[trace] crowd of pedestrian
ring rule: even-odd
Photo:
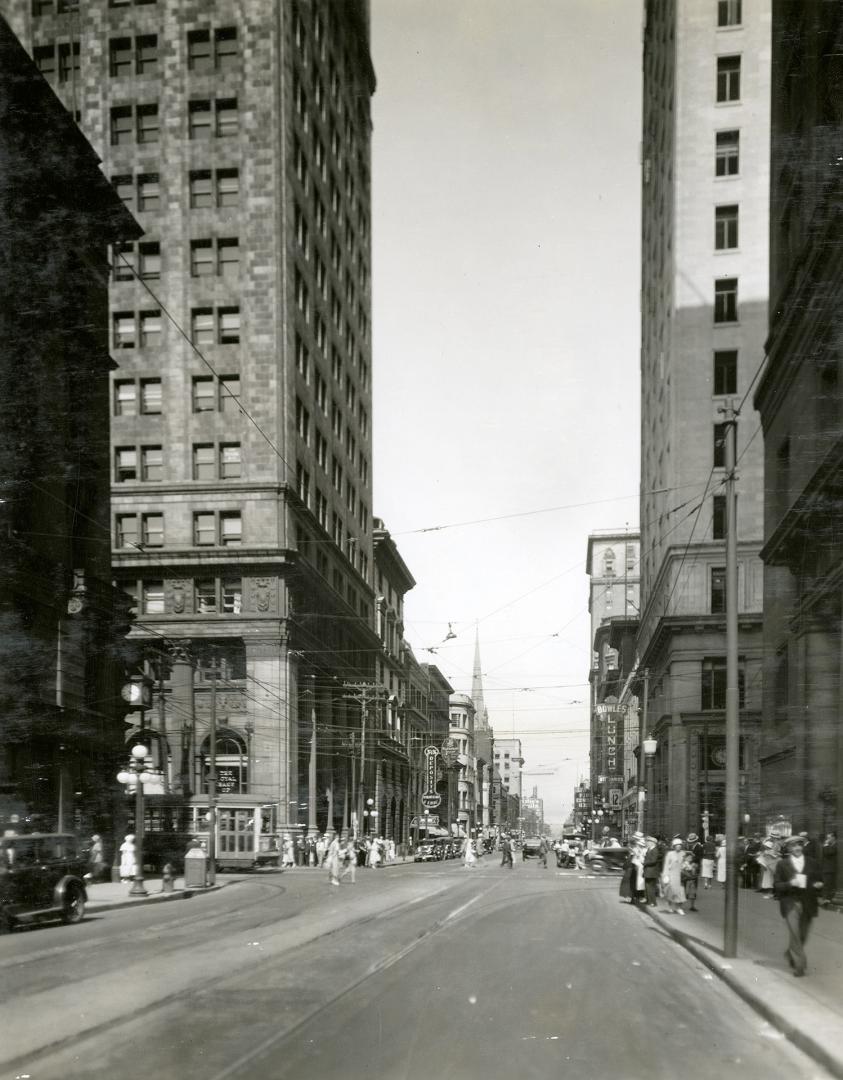
[[[299,836],[295,838],[290,834],[283,835],[280,846],[280,864],[283,869],[310,868],[333,868],[339,856],[340,862],[358,867],[376,869],[407,857],[406,845],[396,845],[394,840],[374,836],[354,837],[344,830],[342,834],[331,832],[314,836]]]

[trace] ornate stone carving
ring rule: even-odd
[[[165,582],[165,610],[176,614],[191,613],[192,607],[193,584],[191,579],[185,580],[169,580]]]
[[[248,586],[249,609],[261,613],[277,613],[277,588],[275,579],[263,577],[250,579]]]

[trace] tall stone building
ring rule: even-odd
[[[713,832],[724,828],[725,617],[724,408],[747,394],[763,353],[767,316],[770,48],[770,0],[742,4],[739,0],[648,0],[645,10],[642,174],[641,487],[641,613],[637,639],[638,674],[649,673],[649,727],[658,741],[650,828],[672,831],[700,830],[706,809]],[[741,813],[757,823],[761,653],[763,461],[756,414],[745,403],[738,425],[739,644],[741,676]]]
[[[843,748],[841,627],[843,620],[841,533],[843,526],[843,392],[841,385],[843,270],[843,234],[839,212],[843,183],[840,176],[841,82],[843,59],[843,12],[840,5],[806,0],[774,3],[770,237],[771,249],[768,360],[754,397],[763,422],[766,479],[766,498],[763,558],[765,563],[762,782],[764,822],[814,834],[843,829]],[[838,893],[843,891],[843,864],[837,878]]]
[[[633,740],[637,741],[637,726],[630,723],[626,704],[620,700],[621,691],[622,651],[615,638],[621,633],[629,637],[637,624],[640,600],[640,539],[638,533],[625,530],[610,530],[591,533],[588,539],[586,570],[589,580],[589,597],[591,664],[589,673],[590,695],[590,755],[591,811],[601,810],[608,826],[619,827],[626,782],[625,769],[625,745]]]
[[[101,174],[97,156],[4,21],[0,20],[0,283],[3,342],[0,352],[0,633],[0,829],[111,833],[125,824],[119,801],[115,820],[115,779],[123,745],[120,643],[128,622],[111,582],[109,550],[109,452],[107,430],[110,375],[107,284],[109,244],[135,241],[141,231]]]
[[[340,825],[349,741],[366,705],[344,693],[346,682],[373,682],[378,645],[373,611],[370,281],[370,101],[374,88],[366,0],[215,0],[193,5],[180,0],[122,0],[82,4],[67,0],[4,0],[15,28],[102,158],[104,172],[143,226],[144,239],[115,247],[111,291],[111,348],[117,364],[111,387],[112,518],[114,579],[133,598],[138,659],[154,683],[152,707],[141,715],[163,774],[163,791],[179,811],[183,829],[202,830],[209,762],[211,701],[215,700],[220,802],[220,852],[235,860],[251,856],[253,820],[267,833],[308,821],[306,750],[315,711],[319,828]]]

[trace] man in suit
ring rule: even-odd
[[[818,861],[805,853],[805,838],[797,834],[786,839],[783,844],[784,853],[774,872],[773,893],[779,901],[781,914],[787,924],[789,935],[789,943],[785,955],[796,977],[805,976],[807,963],[804,948],[811,922],[818,912],[818,899],[823,886],[822,869]]]
[[[646,851],[643,861],[643,873],[645,889],[646,906],[657,907],[657,887],[662,865],[662,855],[656,837],[648,836],[645,841],[646,845]]]

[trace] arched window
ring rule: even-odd
[[[217,733],[216,744],[216,764],[217,782],[216,789],[218,794],[244,794],[248,792],[248,784],[249,750],[247,742],[239,733],[231,729],[222,729]],[[201,746],[201,789],[205,794],[208,789],[208,773],[210,762],[210,740],[207,736]]]
[[[603,558],[603,572],[604,576],[613,576],[615,573],[615,552],[610,548],[605,551]]]

